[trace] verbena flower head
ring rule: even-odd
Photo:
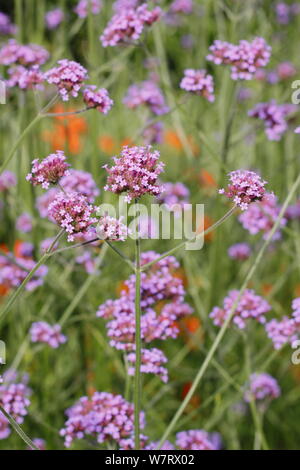
[[[249,204],[255,201],[260,201],[265,193],[265,189],[264,187],[267,183],[256,173],[252,171],[242,170],[237,170],[230,173],[229,174],[230,183],[226,189],[220,189],[219,192],[221,194],[225,194],[226,197],[233,200],[233,202],[243,210],[248,209]]]
[[[262,373],[258,374],[255,373],[250,376],[250,382],[249,387],[244,396],[245,401],[250,402],[252,397],[257,401],[267,401],[269,402],[274,399],[279,397],[281,393],[280,388],[278,384],[276,379],[270,375],[266,373]]]
[[[251,247],[246,243],[238,243],[229,247],[228,251],[228,255],[233,259],[240,260],[245,260],[249,258],[251,254]]]
[[[106,115],[110,110],[113,104],[113,100],[109,96],[108,91],[104,88],[99,88],[98,90],[96,86],[90,85],[85,88],[83,92],[83,97],[84,101],[88,108],[94,108]]]
[[[291,318],[284,316],[281,320],[273,319],[266,324],[265,327],[267,335],[272,341],[274,349],[277,350],[281,349],[284,345],[288,344],[292,345],[294,341],[298,340],[298,333],[300,332],[300,328],[297,328],[296,322]]]
[[[48,83],[53,84],[57,87],[63,101],[68,101],[70,96],[77,97],[79,92],[83,85],[83,83],[88,77],[87,70],[77,62],[68,60],[67,59],[63,59],[58,61],[58,66],[51,69],[45,73],[44,77]]]
[[[247,320],[252,319],[264,324],[266,321],[265,315],[271,310],[271,307],[267,301],[250,289],[246,289],[242,295],[234,311],[233,318],[233,322],[238,328],[243,329],[245,328]],[[214,324],[221,327],[225,321],[229,316],[236,302],[239,295],[239,291],[233,290],[224,298],[223,307],[214,307],[209,316],[213,319]]]
[[[17,64],[25,66],[41,65],[45,63],[49,58],[49,54],[47,50],[38,45],[34,44],[23,45],[19,44],[16,40],[12,39],[5,43],[0,50],[0,64],[5,65]]]
[[[67,241],[74,241],[74,234],[79,233],[86,232],[91,225],[97,222],[97,219],[92,217],[92,213],[94,209],[87,201],[86,197],[74,192],[65,194],[65,193],[60,192],[49,206],[48,211],[49,216],[54,219],[56,223],[62,227],[68,234]]]
[[[5,170],[0,176],[0,192],[2,192],[6,191],[12,187],[14,187],[15,186],[17,182],[16,177],[14,173],[8,170]]]
[[[51,10],[46,13],[45,18],[46,25],[49,30],[53,30],[57,28],[62,22],[64,19],[64,14],[63,10],[59,8],[54,8],[56,9]]]
[[[22,424],[28,412],[27,409],[30,404],[29,395],[30,397],[30,390],[23,381],[14,382],[18,380],[15,374],[11,375],[9,370],[3,376],[2,382],[0,384],[0,404],[5,410],[8,413],[13,417],[18,424]],[[10,426],[8,420],[0,412],[0,439],[3,439],[9,436],[10,432]]]
[[[256,105],[253,109],[248,112],[249,116],[263,121],[265,128],[265,132],[269,140],[274,141],[279,141],[288,128],[286,118],[295,108],[291,105],[284,104],[282,105],[278,105],[275,100],[273,100],[267,103],[260,103]]]
[[[251,42],[245,40],[241,40],[238,45],[235,45],[224,41],[216,40],[209,49],[211,53],[207,56],[207,60],[214,62],[217,65],[223,64],[231,66],[231,75],[232,79],[236,80],[240,79],[245,80],[251,80],[254,76],[257,70],[267,65],[270,59],[271,53],[271,47],[267,44],[263,38],[257,37]]]
[[[120,9],[112,18],[105,29],[103,33],[100,37],[103,47],[112,46],[116,46],[117,44],[135,41],[139,39],[143,31],[145,26],[149,26],[153,23],[158,20],[161,14],[161,9],[157,7],[150,11],[146,3],[136,8]]]
[[[190,430],[188,431],[183,431],[176,434],[176,445],[182,450],[217,450],[213,444],[210,439],[209,433],[203,430]]]
[[[209,74],[208,74],[206,70],[186,69],[184,72],[184,78],[181,80],[180,87],[185,90],[193,93],[203,97],[212,103],[215,99],[214,92],[214,86],[213,77]]]
[[[99,14],[102,8],[103,4],[102,5],[102,0],[80,0],[74,9],[74,12],[81,18],[85,18],[88,16],[89,10],[90,9],[92,14],[96,15]]]
[[[56,153],[51,154],[41,161],[40,163],[38,159],[33,160],[31,173],[27,175],[26,179],[34,185],[41,185],[43,189],[48,189],[51,184],[57,184],[62,177],[66,174],[68,169],[70,165],[66,162],[66,158],[63,151],[58,150]]]
[[[60,181],[60,185],[66,193],[76,192],[86,197],[89,203],[94,203],[95,199],[99,196],[100,192],[91,174],[87,172],[80,170],[70,169]]]
[[[65,437],[65,446],[70,447],[73,441],[77,439],[82,439],[88,436],[92,436],[100,444],[106,441],[110,442],[113,441],[121,445],[122,440],[133,436],[134,428],[134,409],[133,405],[125,400],[122,396],[104,392],[95,392],[91,398],[83,397],[71,408],[66,413],[68,418],[63,429],[59,433]],[[140,423],[142,429],[145,425],[143,412],[140,416]]]
[[[0,12],[0,35],[11,35],[15,34],[17,29],[16,27],[11,21],[8,15],[7,15],[2,12]]]
[[[21,89],[26,90],[33,89],[37,89],[42,90],[43,86],[42,84],[44,80],[44,76],[38,65],[34,65],[29,68],[19,65],[17,66],[11,67],[8,71],[9,78],[6,82],[8,87],[13,87],[17,86]]]
[[[52,348],[58,348],[60,344],[66,343],[67,339],[61,332],[61,327],[59,324],[53,325],[49,325],[47,322],[41,321],[33,323],[30,329],[31,341],[35,343],[43,343],[47,344]]]
[[[48,209],[50,205],[55,199],[58,193],[59,192],[57,188],[51,188],[43,194],[36,199],[36,207],[38,211],[41,218],[50,218],[48,219],[54,222],[54,220],[49,214]]]
[[[156,348],[150,349],[142,349],[141,354],[141,364],[140,371],[143,373],[149,373],[159,376],[165,384],[168,380],[168,373],[167,369],[163,366],[167,361],[166,357],[162,351]],[[129,375],[133,376],[135,372],[135,368],[134,365],[136,361],[136,356],[135,352],[130,352],[126,357],[129,364],[128,371]]]
[[[27,213],[23,213],[17,218],[16,223],[16,229],[24,233],[28,233],[31,232],[33,225],[33,223],[31,215]]]
[[[137,108],[139,106],[144,105],[148,106],[151,111],[156,115],[160,115],[164,114],[169,111],[169,107],[166,105],[164,96],[161,90],[157,84],[152,80],[145,80],[143,82],[131,85],[128,90],[126,95],[123,100],[124,103],[128,108],[133,109]]]
[[[175,0],[171,3],[170,8],[170,12],[173,13],[178,13],[191,14],[193,11],[193,0]]]
[[[110,168],[106,164],[104,167],[108,173],[107,184],[103,189],[119,194],[123,192],[127,192],[126,200],[129,202],[133,199],[138,198],[145,194],[150,194],[156,196],[163,190],[157,182],[159,174],[163,171],[164,163],[158,161],[160,155],[158,151],[151,151],[151,146],[143,147],[130,147],[124,146],[120,157],[113,157],[115,165]]]
[[[99,220],[97,225],[96,230],[98,237],[102,240],[120,241],[124,241],[128,236],[129,232],[130,232],[126,225],[123,224],[122,221],[123,218],[117,219],[108,215],[103,215]]]
[[[254,235],[260,232],[264,233],[262,238],[267,239],[269,235],[280,212],[280,206],[278,205],[276,196],[272,193],[265,193],[262,199],[250,205],[247,211],[243,212],[239,217],[239,220],[244,228],[250,232],[250,234]],[[281,233],[279,229],[273,236],[273,240],[277,240],[281,238]],[[282,218],[280,224],[281,227],[285,226],[287,221],[286,218]]]

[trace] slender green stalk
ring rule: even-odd
[[[173,430],[178,420],[181,416],[198,386],[210,363],[218,347],[221,342],[234,315],[237,306],[249,282],[261,261],[266,250],[272,240],[274,235],[280,226],[281,221],[290,202],[293,196],[300,184],[300,174],[292,186],[292,187],[284,203],[272,229],[257,255],[253,264],[245,278],[236,300],[232,306],[228,316],[215,339],[208,353],[195,378],[188,393],[172,419],[160,441],[159,448],[160,448]]]
[[[135,247],[136,259],[136,270],[135,293],[135,349],[136,359],[135,366],[134,389],[134,419],[135,441],[135,449],[138,450],[140,449],[140,422],[141,400],[141,373],[140,369],[141,365],[141,308],[140,304],[141,298],[141,279],[140,256],[140,239],[137,235]]]
[[[13,428],[19,435],[24,442],[32,449],[30,450],[40,450],[34,443],[26,434],[19,425],[10,414],[7,413],[4,408],[0,405],[0,410],[9,422],[10,424]]]
[[[106,244],[120,257],[134,270],[135,268],[133,264],[129,258],[127,257],[110,242],[111,241],[105,240]]]

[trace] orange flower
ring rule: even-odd
[[[217,183],[213,175],[208,171],[204,169],[201,169],[200,174],[200,181],[203,186],[209,188],[215,188],[217,187]]]
[[[300,284],[297,284],[295,287],[294,293],[295,291],[295,296],[298,297],[300,296]]]
[[[171,130],[169,130],[165,132],[164,136],[164,140],[166,144],[175,149],[179,151],[183,150],[184,146],[182,141],[176,132]],[[187,139],[190,147],[194,155],[195,155],[199,154],[200,150],[198,146],[195,143],[192,137],[188,135]]]
[[[133,142],[131,138],[127,137],[129,138],[126,138],[121,141],[121,145],[122,147],[125,146],[133,146]]]
[[[271,291],[273,287],[272,284],[268,283],[266,283],[262,285],[261,288],[263,295],[268,295]]]
[[[184,326],[188,332],[192,334],[196,333],[199,328],[201,327],[201,323],[199,319],[197,317],[191,316],[187,316],[189,317],[185,317],[182,321],[184,324]]]
[[[191,399],[190,398],[189,405],[193,408],[197,408],[199,407],[201,402],[201,398],[199,394],[194,394]],[[188,382],[183,385],[181,396],[182,400],[185,398],[189,391],[192,385],[192,383],[190,382]]]
[[[115,143],[113,139],[110,135],[102,135],[99,139],[99,146],[102,151],[110,155],[114,153],[115,149]]]

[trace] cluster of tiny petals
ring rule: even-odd
[[[106,164],[104,167],[108,173],[107,184],[103,189],[119,194],[123,192],[127,192],[126,200],[128,202],[145,194],[150,194],[156,196],[163,190],[157,182],[159,174],[163,171],[164,163],[158,161],[160,155],[158,151],[151,151],[151,146],[145,147],[129,147],[125,146],[122,150],[120,158],[113,157],[115,165],[110,168]]]
[[[278,205],[276,196],[272,193],[268,193],[266,192],[261,200],[254,203],[249,206],[248,210],[239,215],[239,219],[244,229],[248,230],[250,234],[254,235],[260,232],[264,233],[263,234],[263,238],[266,239],[271,231],[278,216],[280,212],[280,206]],[[281,236],[280,230],[277,230],[273,237],[273,240],[278,240]],[[281,219],[280,224],[281,227],[285,226],[287,221],[285,217]]]
[[[233,259],[238,260],[245,260],[249,258],[251,254],[251,248],[248,243],[241,242],[243,243],[238,243],[233,245],[229,247],[228,251],[228,255]]]
[[[68,417],[64,427],[59,433],[65,437],[65,446],[70,447],[73,441],[77,439],[82,439],[86,436],[92,436],[100,443],[112,440],[120,444],[122,440],[133,436],[134,428],[134,409],[133,405],[125,400],[122,396],[104,392],[95,392],[90,398],[86,397],[82,397],[75,405],[66,412]],[[141,428],[144,428],[144,416],[141,412],[140,421]]]
[[[9,289],[13,289],[19,287],[26,277],[29,271],[35,267],[36,263],[34,260],[29,257],[24,258],[16,257],[12,254],[7,257],[0,255],[0,284],[5,287]],[[29,282],[27,282],[25,289],[31,291],[43,284],[43,280],[47,273],[48,269],[45,265],[41,265],[35,272],[33,276]]]
[[[290,104],[285,104],[279,105],[273,100],[265,103],[259,103],[251,110],[248,113],[249,116],[263,121],[265,128],[265,132],[269,140],[274,141],[279,141],[288,128],[286,117],[290,114],[295,110],[294,106]]]
[[[44,80],[44,76],[38,65],[34,65],[29,68],[19,65],[9,68],[8,73],[9,77],[6,83],[8,87],[13,87],[17,86],[21,89],[25,90],[34,89],[38,89],[42,90],[43,86],[42,84]]]
[[[49,58],[49,54],[47,50],[38,45],[34,44],[23,45],[19,44],[16,40],[12,39],[5,43],[0,50],[0,65],[8,65],[17,64],[25,66],[41,65],[45,63]]]
[[[252,398],[258,401],[269,401],[275,399],[279,397],[281,393],[280,388],[278,384],[276,379],[270,375],[266,373],[261,373],[259,374],[255,373],[250,376],[250,382],[248,390],[246,390],[244,397],[245,401],[250,402]]]
[[[48,215],[68,233],[68,241],[74,241],[74,234],[79,233],[86,232],[91,225],[97,222],[97,219],[92,217],[92,213],[94,209],[88,202],[84,196],[74,192],[72,193],[66,193],[59,192],[52,203],[48,206]]]
[[[251,80],[254,76],[257,70],[267,65],[270,59],[271,53],[271,47],[267,44],[263,38],[257,37],[251,42],[245,40],[241,40],[238,45],[219,40],[214,41],[213,45],[209,48],[210,52],[206,59],[218,65],[222,64],[231,66],[231,75],[232,79],[236,80],[240,79],[245,80]]]
[[[0,383],[0,404],[5,410],[9,414],[13,417],[18,424],[23,424],[24,418],[28,413],[27,409],[30,404],[29,395],[30,397],[30,390],[25,383],[21,382],[15,383],[14,382],[13,378],[9,379],[9,374],[5,373],[1,382]],[[6,438],[10,433],[10,428],[9,423],[2,413],[0,413],[0,439]]]
[[[14,173],[8,170],[5,170],[0,176],[0,192],[2,192],[6,191],[12,187],[14,187],[15,186],[17,181]]]
[[[178,13],[191,14],[193,10],[193,0],[174,0],[170,6],[170,12],[173,13]]]
[[[268,337],[272,340],[273,344],[275,350],[281,349],[284,345],[289,344],[293,347],[293,343],[299,339],[300,331],[300,298],[295,298],[292,303],[292,317],[284,316],[281,320],[273,319],[266,324],[266,330]]]
[[[166,383],[168,380],[168,373],[167,369],[163,366],[167,361],[166,357],[162,351],[156,348],[150,349],[141,349],[141,365],[140,369],[142,373],[151,373],[161,378],[162,382]],[[134,365],[136,361],[136,356],[135,352],[130,352],[126,357],[129,364],[128,371],[129,375],[133,376],[135,372],[135,368]]]
[[[96,15],[99,14],[102,8],[102,0],[79,0],[79,1],[75,8],[74,7],[74,12],[81,18],[85,18],[88,16],[89,10],[90,9],[92,14]]]
[[[145,26],[149,26],[159,19],[162,10],[157,6],[153,10],[149,10],[146,3],[136,8],[131,8],[127,9],[123,8],[118,11],[111,19],[100,38],[101,42],[104,47],[111,46],[115,46],[118,44],[138,40],[142,33]]]
[[[88,78],[87,70],[83,66],[76,62],[64,59],[58,61],[58,66],[55,67],[46,72],[44,76],[47,82],[56,86],[57,86],[59,92],[63,101],[68,101],[70,95],[73,97],[77,97],[79,92],[83,85],[84,80]]]
[[[16,27],[11,21],[9,17],[9,16],[2,12],[0,12],[0,35],[12,35],[16,33]]]
[[[184,76],[180,83],[180,87],[185,90],[193,93],[203,97],[209,101],[209,102],[213,102],[215,100],[214,91],[214,86],[213,77],[209,74],[208,74],[206,70],[186,69],[184,72]]]
[[[62,22],[64,19],[64,14],[63,10],[59,8],[54,8],[56,9],[51,10],[46,13],[45,18],[46,25],[49,30],[53,30],[57,28]]]
[[[243,210],[248,209],[249,204],[255,201],[261,200],[265,193],[265,189],[264,187],[267,183],[256,173],[252,171],[242,170],[238,170],[230,173],[229,174],[230,183],[226,189],[220,189],[219,192],[221,194],[225,194],[226,197],[233,200],[234,203]]]
[[[188,431],[184,431],[177,433],[176,438],[176,444],[180,449],[185,450],[217,450],[209,438],[209,433],[203,430],[190,430]]]
[[[233,322],[238,328],[243,329],[245,328],[247,320],[253,319],[263,324],[266,322],[265,316],[271,309],[271,307],[265,299],[258,295],[251,289],[246,289],[242,295],[233,313]],[[233,289],[224,299],[222,308],[218,307],[214,307],[210,315],[215,325],[222,326],[230,314],[239,296],[239,291]]]
[[[94,108],[104,114],[107,114],[110,110],[113,104],[113,100],[109,96],[108,92],[105,88],[101,88],[97,89],[97,86],[91,85],[85,88],[83,92],[83,99],[88,108]]]
[[[124,103],[128,108],[133,109],[137,108],[139,106],[144,105],[148,106],[151,111],[156,115],[161,115],[166,113],[169,111],[169,107],[166,105],[164,96],[161,90],[155,81],[151,80],[145,80],[143,82],[131,85],[128,90],[126,95],[123,100]]]
[[[61,327],[59,324],[51,325],[43,321],[33,323],[30,329],[31,341],[35,343],[44,343],[49,345],[50,347],[55,349],[59,347],[59,346],[67,341],[67,338],[61,332]]]
[[[108,215],[103,215],[105,216],[100,217],[97,225],[96,230],[98,237],[102,240],[121,241],[125,241],[128,236],[129,232],[130,232],[126,225],[122,223],[122,217],[119,219],[117,219]]]
[[[66,193],[76,192],[86,197],[89,203],[94,203],[95,199],[99,196],[100,192],[91,174],[91,173],[80,170],[70,169],[62,178],[60,181],[60,185]]]
[[[31,173],[27,175],[26,179],[34,185],[41,185],[43,189],[48,189],[51,184],[57,184],[62,177],[65,176],[70,165],[66,162],[66,158],[63,151],[58,150],[56,153],[51,154],[41,161],[40,163],[38,159],[33,160]]]

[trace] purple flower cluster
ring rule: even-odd
[[[115,165],[110,168],[106,165],[102,166],[108,172],[107,185],[103,188],[107,191],[119,194],[123,192],[127,192],[126,200],[129,202],[133,199],[138,198],[145,194],[150,194],[157,196],[162,190],[161,186],[157,183],[158,175],[163,171],[164,163],[158,161],[160,155],[158,151],[151,151],[151,146],[143,147],[130,147],[124,146],[120,157],[113,157]]]
[[[239,221],[240,221],[244,229],[248,230],[250,234],[254,235],[260,232],[263,232],[263,238],[266,239],[271,231],[278,216],[280,212],[280,206],[278,205],[276,196],[272,193],[265,193],[261,200],[250,205],[247,211],[243,212],[239,217]],[[278,240],[281,236],[280,229],[273,235],[273,240]],[[280,224],[282,227],[286,225],[286,219],[282,217]]]
[[[296,3],[288,4],[284,2],[280,2],[275,5],[275,7],[276,17],[279,24],[289,24],[289,23],[293,17],[299,15],[300,13],[300,8],[299,3]]]
[[[261,373],[259,374],[255,373],[250,376],[250,380],[249,389],[245,393],[244,398],[246,402],[250,402],[252,398],[257,401],[261,402],[262,401],[266,401],[270,402],[270,401],[279,397],[281,393],[281,391],[276,379],[270,375],[266,373]]]
[[[242,39],[237,46],[236,45],[220,40],[215,40],[213,44],[209,49],[211,53],[207,56],[207,60],[211,61],[217,65],[223,64],[231,66],[231,76],[234,81],[239,79],[246,80],[251,80],[254,76],[257,70],[267,65],[270,59],[271,53],[271,47],[267,44],[263,38],[257,37],[251,42]]]
[[[88,202],[86,197],[80,194],[74,192],[70,193],[59,192],[56,196],[53,202],[48,206],[48,213],[51,218],[67,232],[68,236],[68,241],[74,241],[74,234],[79,233],[86,232],[91,225],[97,222],[97,219],[92,217],[92,213],[94,209]]]
[[[286,80],[296,75],[297,71],[294,65],[290,62],[286,61],[286,62],[279,63],[275,69],[267,72],[267,71],[263,69],[259,69],[255,74],[255,78],[262,81],[267,81],[268,83],[275,84],[279,82],[280,81]]]
[[[17,86],[21,89],[25,90],[32,89],[38,89],[43,90],[43,85],[44,77],[38,65],[34,65],[29,68],[27,68],[21,65],[17,65],[8,69],[8,73],[9,77],[6,83],[8,87],[13,87]]]
[[[161,90],[156,83],[152,80],[146,80],[140,83],[131,85],[128,90],[126,95],[123,100],[124,103],[128,108],[133,109],[137,108],[139,106],[144,105],[148,106],[151,111],[156,115],[160,115],[164,114],[169,111],[169,109],[165,102],[164,96]]]
[[[248,209],[250,203],[261,200],[265,193],[265,189],[264,187],[267,183],[256,173],[252,171],[242,170],[237,170],[230,173],[229,174],[230,183],[226,189],[223,188],[219,190],[219,194],[225,194],[226,198],[232,199],[235,204],[240,207],[243,211]]]
[[[184,78],[181,80],[180,87],[185,90],[193,93],[203,97],[209,101],[209,102],[213,102],[215,100],[214,91],[214,86],[213,77],[209,74],[208,74],[206,70],[186,69],[184,72]]]
[[[238,243],[233,245],[229,247],[228,252],[229,257],[233,259],[242,261],[248,259],[251,255],[251,248],[248,243],[241,242],[243,243]],[[249,211],[245,212],[248,213],[248,212]]]
[[[16,178],[15,174],[8,170],[5,170],[0,176],[0,192],[3,192],[9,190],[10,188],[15,186],[17,181]]]
[[[7,256],[0,255],[0,284],[8,288],[9,289],[13,288],[17,288],[23,281],[26,277],[29,271],[33,269],[36,264],[34,260],[30,258],[23,258],[15,257],[12,253]],[[47,275],[48,269],[45,265],[41,265],[34,274],[30,281],[26,285],[26,290],[31,291],[37,287],[43,284],[43,278]]]
[[[64,14],[63,10],[59,8],[55,8],[55,9],[48,11],[45,16],[45,20],[47,27],[49,30],[53,30],[57,28],[62,22],[64,19]]]
[[[165,384],[168,380],[168,373],[167,369],[163,366],[167,361],[166,357],[162,351],[156,348],[150,349],[142,349],[141,354],[141,373],[149,373],[159,376]],[[129,364],[128,371],[129,375],[133,376],[135,372],[135,368],[130,364],[135,364],[136,360],[136,356],[135,352],[130,352],[126,357]]]
[[[121,8],[111,19],[100,38],[103,47],[111,46],[115,46],[119,44],[138,40],[142,33],[145,26],[150,26],[160,18],[161,10],[159,7],[155,7],[153,10],[149,10],[147,4],[145,3],[135,8],[131,8],[127,9]]]
[[[35,343],[44,343],[49,345],[50,347],[55,349],[59,347],[60,344],[64,344],[67,340],[66,336],[61,333],[61,327],[59,324],[51,325],[43,321],[33,323],[30,329],[31,341]]]
[[[233,318],[233,322],[239,329],[245,329],[247,320],[253,319],[263,324],[266,322],[265,314],[271,310],[271,307],[268,302],[258,295],[251,289],[246,289],[234,310]],[[223,307],[214,307],[209,316],[213,319],[214,324],[221,327],[231,313],[232,309],[236,303],[237,299],[239,295],[239,291],[232,289],[224,299],[223,303]]]
[[[273,100],[267,103],[259,103],[251,110],[248,113],[249,116],[263,121],[265,128],[265,132],[269,140],[275,141],[279,141],[288,128],[288,124],[286,119],[288,115],[292,113],[295,109],[294,105],[287,104],[279,105]]]
[[[11,23],[9,16],[8,16],[2,12],[0,12],[0,35],[12,35],[16,33],[17,29],[15,25]]]
[[[46,72],[43,76],[48,83],[53,84],[57,87],[63,101],[68,101],[70,96],[77,97],[79,92],[83,85],[84,80],[88,78],[87,70],[77,62],[68,60],[67,59],[63,59],[58,61],[58,66],[54,67]]]
[[[190,193],[189,189],[181,182],[174,183],[168,182],[163,184],[163,191],[157,198],[158,202],[165,204],[168,210],[175,212],[180,212],[184,209],[184,205],[189,203],[189,199]]]
[[[125,240],[130,232],[127,227],[127,226],[122,223],[122,217],[119,219],[117,219],[108,215],[103,215],[105,216],[100,217],[97,225],[96,230],[98,237],[102,240],[121,241],[125,241]]]
[[[63,429],[59,433],[65,437],[65,446],[70,447],[73,441],[77,439],[82,439],[86,436],[91,436],[95,438],[99,444],[108,441],[114,441],[122,447],[122,440],[133,437],[134,426],[133,419],[134,409],[133,405],[125,400],[122,396],[104,392],[95,392],[90,398],[86,397],[82,397],[77,403],[66,412],[68,418]],[[140,419],[141,428],[144,428],[144,416],[141,412]]]
[[[95,199],[99,196],[100,192],[91,174],[87,172],[80,170],[70,169],[63,177],[60,182],[60,186],[68,193],[75,192],[80,194],[86,197],[89,203],[94,203]]]
[[[209,433],[203,430],[190,430],[188,431],[184,431],[177,433],[176,438],[176,445],[182,450],[216,450],[216,448],[211,440]]]
[[[268,336],[273,342],[274,349],[278,350],[286,344],[294,345],[292,344],[299,339],[300,329],[300,298],[295,298],[292,303],[292,308],[293,312],[291,317],[285,316],[279,321],[277,319],[273,319],[266,324],[266,331]]]
[[[34,44],[23,45],[19,44],[15,39],[10,39],[0,50],[0,65],[6,65],[17,64],[25,66],[41,65],[45,63],[49,58],[49,54],[47,50],[38,45]]]
[[[104,114],[107,114],[111,108],[113,104],[113,100],[109,96],[108,91],[104,88],[97,89],[97,86],[90,85],[84,89],[83,94],[83,99],[88,108],[94,108]]]
[[[32,219],[31,215],[27,213],[23,213],[17,218],[16,225],[16,229],[24,233],[28,233],[31,232],[33,225]]]
[[[31,173],[27,174],[26,180],[30,182],[35,186],[37,185],[41,185],[43,189],[48,189],[51,184],[57,184],[62,177],[66,174],[68,169],[70,165],[66,163],[66,158],[63,151],[58,150],[56,153],[50,155],[45,158],[41,162],[37,159],[32,161],[32,168]]]
[[[92,14],[95,15],[99,14],[102,8],[102,0],[80,0],[79,2],[74,9],[74,11],[79,17],[83,19],[87,17],[90,9]]]
[[[17,422],[19,424],[23,423],[24,418],[27,414],[27,409],[30,404],[29,396],[30,392],[29,388],[27,387],[25,383],[12,383],[12,377],[9,377],[10,373],[5,373],[3,377],[3,381],[0,385],[0,405],[4,408],[6,412],[10,414]],[[10,433],[9,423],[5,416],[0,412],[0,439],[4,439],[8,437]]]
[[[170,6],[170,12],[173,13],[178,13],[191,14],[193,11],[193,0],[174,0]]]

